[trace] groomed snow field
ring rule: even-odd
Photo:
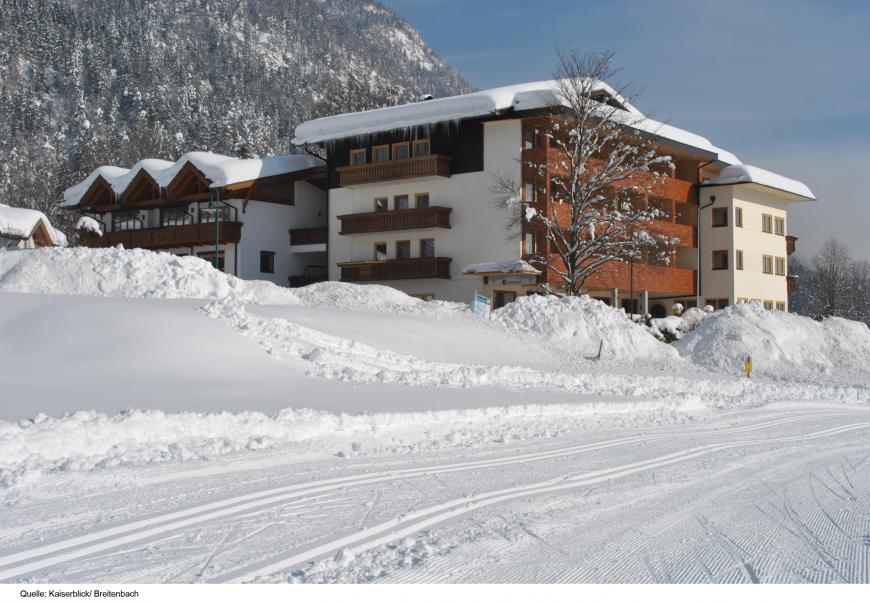
[[[420,301],[388,287],[329,282],[293,290],[227,276],[198,258],[123,249],[54,248],[0,253],[0,525],[0,580],[160,582],[233,581],[466,581],[714,581],[869,581],[870,551],[862,538],[870,494],[870,328],[842,319],[817,321],[744,303],[710,314],[694,310],[647,327],[592,299],[526,296],[482,319],[460,303]],[[752,380],[740,372],[747,353],[754,359]],[[665,330],[678,339],[670,345],[655,337]]]

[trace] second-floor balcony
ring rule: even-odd
[[[449,177],[451,158],[441,155],[434,154],[403,159],[339,167],[335,169],[339,174],[341,187],[350,187],[371,183],[403,179],[429,177],[435,176],[442,177]]]
[[[328,234],[326,227],[314,227],[312,228],[298,228],[289,230],[291,251],[295,253],[318,252],[326,252]]]
[[[337,264],[341,270],[341,280],[347,282],[370,282],[413,279],[429,279],[433,278],[444,279],[450,279],[450,264],[453,258],[441,257],[431,258],[410,258],[386,260],[359,261],[345,262]]]
[[[341,222],[341,229],[340,234],[346,235],[432,228],[451,228],[450,219],[452,208],[437,206],[422,208],[413,208],[387,211],[346,214],[338,217]]]
[[[127,248],[160,249],[206,245],[214,245],[218,236],[216,225],[212,224],[191,224],[176,226],[167,226],[156,228],[142,228],[134,230],[121,230],[105,233],[102,238],[102,243],[107,246],[114,246],[120,243]],[[242,224],[238,222],[220,222],[220,244],[236,243],[240,241]]]

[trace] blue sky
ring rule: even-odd
[[[533,3],[507,0],[381,0],[420,30],[430,45],[478,88],[548,78],[553,74],[556,48],[573,46],[584,52],[615,51],[622,83],[631,83],[643,89],[635,105],[655,118],[692,131],[735,153],[742,160],[807,182],[820,201],[790,208],[790,232],[799,236],[798,253],[811,254],[831,235],[847,243],[858,257],[870,258],[870,47],[870,2],[823,2],[770,0],[713,2],[679,0],[629,1],[537,0]]]

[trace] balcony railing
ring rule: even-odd
[[[341,280],[348,282],[364,282],[431,278],[450,279],[450,273],[449,269],[452,258],[440,257],[433,258],[414,258],[377,261],[346,262],[337,264],[341,269]]]
[[[425,208],[417,208],[387,211],[346,214],[338,217],[341,221],[341,229],[340,234],[344,235],[430,228],[450,228],[450,215],[452,208],[436,206]]]
[[[162,249],[203,245],[214,245],[216,237],[216,229],[214,224],[192,224],[188,225],[134,230],[120,231],[105,233],[102,239],[103,245],[110,246],[121,244],[127,248]],[[236,243],[240,241],[242,223],[237,222],[222,222],[220,226],[220,244]]]
[[[697,248],[697,227],[683,224],[675,223],[665,220],[654,220],[649,225],[648,229],[651,233],[665,235],[674,238],[679,238],[680,242],[674,247],[679,248]]]
[[[327,229],[324,227],[317,227],[315,228],[307,228],[289,229],[290,246],[310,245],[327,244]]]
[[[627,293],[632,290],[636,293],[646,290],[653,294],[663,295],[690,296],[695,294],[696,272],[690,269],[668,266],[658,266],[634,262],[633,266],[627,263],[612,262],[605,265],[602,271],[590,277],[584,285],[587,290],[608,290],[616,288],[623,292]]]
[[[384,181],[435,176],[450,177],[450,157],[434,154],[425,156],[367,164],[356,166],[346,166],[336,168],[340,178],[340,186],[346,187]]]

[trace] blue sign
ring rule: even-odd
[[[491,308],[491,301],[485,295],[475,292],[473,307],[473,313],[478,316],[488,316]]]

